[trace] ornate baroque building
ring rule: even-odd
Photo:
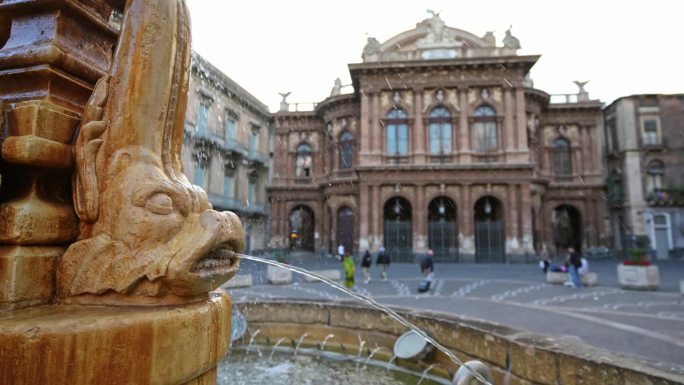
[[[607,180],[611,226],[614,237],[612,247],[616,250],[623,250],[630,247],[637,237],[647,237],[656,258],[661,259],[672,257],[681,257],[684,253],[684,139],[682,133],[684,127],[684,95],[635,95],[619,98],[604,110],[608,173]]]
[[[200,56],[193,52],[185,130],[185,140],[182,152],[182,160],[185,172],[191,182],[201,187],[206,191],[215,210],[231,210],[241,217],[246,234],[246,252],[266,248],[269,221],[266,200],[266,190],[270,177],[271,116],[267,107],[248,92]]]
[[[602,110],[600,101],[590,100],[581,82],[579,94],[554,96],[533,87],[528,74],[540,56],[517,56],[520,43],[508,31],[500,47],[491,32],[481,38],[465,31],[445,26],[437,14],[381,44],[371,37],[363,51],[363,62],[349,65],[354,92],[343,93],[337,81],[330,96],[307,112],[285,102],[274,118],[275,157],[272,184],[269,190],[272,215],[272,246],[332,251],[340,243],[350,249],[375,251],[384,244],[395,260],[413,260],[413,255],[433,248],[438,260],[492,262],[516,259],[532,254],[544,242],[553,250],[569,247],[590,248],[607,243],[602,153]]]

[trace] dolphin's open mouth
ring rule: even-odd
[[[238,254],[234,252],[231,246],[227,244],[222,244],[213,248],[209,251],[201,256],[195,263],[191,269],[191,272],[196,273],[211,273],[216,272],[219,270],[231,269],[236,268],[239,260]]]

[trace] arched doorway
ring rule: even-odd
[[[488,263],[505,262],[505,236],[502,205],[498,199],[490,196],[486,196],[477,201],[474,208],[475,214],[475,238],[476,254],[475,258],[477,263]]]
[[[565,204],[557,207],[553,210],[551,219],[553,235],[553,241],[558,253],[564,252],[568,247],[572,247],[579,251],[581,250],[582,242],[582,236],[581,215],[576,207]]]
[[[450,198],[441,196],[432,200],[428,206],[428,247],[433,251],[435,261],[442,262],[458,262],[458,235],[457,214],[456,205]]]
[[[289,216],[289,241],[290,249],[297,250],[305,250],[314,251],[314,213],[308,206],[299,206],[292,210]]]
[[[347,252],[353,253],[354,247],[354,232],[355,216],[353,210],[346,206],[339,209],[337,220],[337,236],[338,244],[342,244]]]
[[[406,199],[399,197],[395,197],[388,200],[384,206],[384,246],[389,253],[393,261],[412,262],[412,211],[410,203]]]

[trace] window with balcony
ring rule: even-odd
[[[492,108],[488,106],[480,106],[475,111],[473,121],[473,139],[474,151],[483,153],[494,152],[498,151],[497,120],[496,111]]]
[[[432,110],[430,114],[428,124],[429,124],[430,146],[430,153],[434,155],[445,154],[451,153],[452,133],[451,115],[449,110],[443,107],[439,107]]]
[[[572,174],[572,153],[570,141],[564,138],[560,137],[554,140],[553,143],[552,157],[553,157],[554,172],[556,176],[561,178],[566,177],[570,177]]]
[[[353,134],[345,130],[339,137],[339,169],[347,169],[351,168],[353,164],[354,150],[354,139]]]
[[[407,155],[408,151],[408,116],[405,111],[399,108],[393,108],[387,115],[385,124],[386,126],[386,151],[387,155],[392,156]]]
[[[232,143],[235,141],[236,135],[237,124],[236,120],[232,117],[225,118],[224,125],[225,137],[226,143]]]
[[[658,121],[656,118],[642,118],[641,122],[642,128],[643,138],[643,142],[645,146],[653,146],[660,145],[661,143],[659,132]]]
[[[658,160],[653,160],[648,164],[647,171],[647,188],[649,193],[653,193],[658,190],[663,188],[662,181],[664,173],[665,167],[662,161]]]
[[[297,147],[296,152],[296,162],[295,176],[298,178],[307,178],[312,176],[312,163],[313,153],[312,149],[310,145],[306,143],[302,143]]]

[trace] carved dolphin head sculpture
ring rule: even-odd
[[[213,211],[204,191],[190,184],[183,173],[180,160],[187,95],[190,54],[189,20],[184,0],[128,0],[120,37],[110,74],[98,82],[85,110],[83,121],[74,146],[76,165],[73,182],[75,209],[81,221],[80,240],[71,245],[60,260],[57,272],[57,294],[63,300],[81,302],[164,303],[190,301],[214,289],[235,274],[239,265],[238,253],[243,249],[244,231],[238,218],[234,213]]]

